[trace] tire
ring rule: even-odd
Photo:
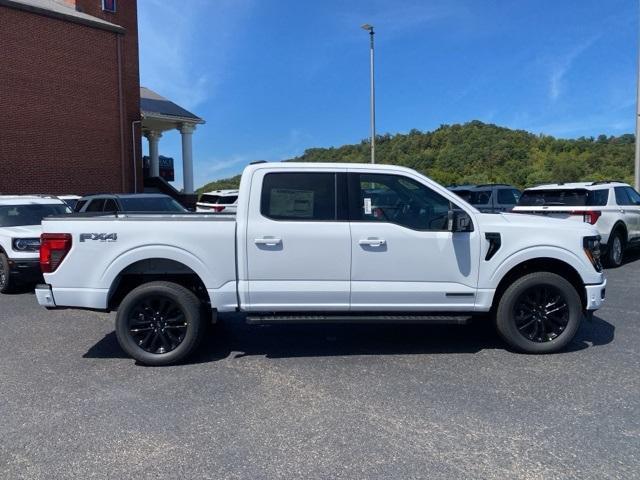
[[[115,325],[118,342],[125,352],[142,364],[156,366],[175,364],[186,358],[198,347],[205,330],[201,313],[201,302],[194,293],[182,286],[171,282],[157,281],[144,284],[131,291],[122,301],[117,313]]]
[[[612,268],[616,268],[622,265],[624,256],[625,242],[622,231],[618,228],[611,234],[608,242],[607,251],[606,262],[608,267]]]
[[[13,287],[13,283],[10,274],[10,270],[7,256],[3,253],[0,253],[0,293],[10,293]]]
[[[581,298],[573,285],[559,275],[548,272],[534,272],[517,279],[504,293],[500,299],[496,313],[496,326],[501,337],[514,349],[521,352],[539,354],[557,352],[566,346],[575,336],[583,316]]]

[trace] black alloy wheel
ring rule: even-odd
[[[175,350],[184,340],[188,325],[186,321],[186,317],[179,304],[169,298],[156,295],[149,295],[138,300],[128,315],[128,330],[130,335],[139,347],[145,351],[154,354],[163,354]]]
[[[566,328],[569,322],[569,309],[566,298],[560,290],[551,285],[538,285],[529,288],[520,294],[514,305],[513,314],[517,329],[526,339],[538,343],[544,343],[556,339]]]

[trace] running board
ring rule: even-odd
[[[306,314],[302,313],[280,314],[260,314],[262,315],[248,314],[245,321],[249,324],[293,323],[425,323],[454,324],[465,325],[473,318],[469,315],[449,314],[430,315],[424,314],[366,314],[353,312],[353,314]]]

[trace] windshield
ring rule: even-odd
[[[63,204],[28,204],[24,205],[14,205],[0,206],[0,227],[9,227],[33,225],[40,225],[43,218],[49,216],[70,213],[69,208]]]
[[[169,197],[140,197],[136,198],[121,198],[120,201],[122,204],[124,211],[131,212],[178,212],[182,213],[186,212],[186,209],[173,199]]]
[[[518,206],[603,206],[607,204],[609,189],[594,190],[578,189],[558,189],[548,190],[544,190],[529,190],[524,192],[518,203]]]

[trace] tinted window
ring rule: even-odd
[[[203,194],[200,198],[200,202],[207,203],[215,204],[218,202],[219,196],[217,195]]]
[[[66,205],[60,204],[29,204],[25,205],[16,205],[0,206],[0,227],[7,227],[31,225],[39,225],[44,217],[69,213],[70,211]]]
[[[264,176],[261,198],[261,213],[266,217],[278,220],[318,221],[329,221],[337,219],[336,198],[336,176],[332,173],[270,173]]]
[[[520,192],[516,189],[499,189],[497,192],[497,199],[499,204],[514,205],[518,203],[520,196]]]
[[[548,189],[543,190],[528,190],[523,193],[518,203],[518,206],[602,206],[607,204],[608,193],[601,193],[603,190],[590,191],[585,189]]]
[[[74,208],[75,213],[76,212],[80,212],[84,206],[87,202],[86,200],[79,200],[76,204]]]
[[[118,208],[116,203],[114,199],[108,199],[105,201],[104,210],[106,212],[117,212]]]
[[[640,205],[640,195],[637,191],[630,187],[626,187],[627,193],[629,198],[634,205]]]
[[[95,199],[91,200],[85,211],[88,212],[102,212],[104,208],[105,199]]]
[[[128,212],[178,212],[183,213],[187,210],[170,197],[146,197],[142,196],[140,197],[130,197],[120,198],[120,201],[124,210]]]
[[[631,205],[631,201],[629,198],[625,187],[615,187],[615,191],[616,201],[617,205]]]
[[[217,203],[220,204],[225,205],[229,205],[233,204],[237,201],[238,197],[239,196],[232,195],[234,196],[222,196],[219,198]]]
[[[449,200],[424,185],[410,178],[396,175],[374,174],[352,174],[350,197],[352,204],[352,217],[353,221],[383,222],[394,223],[411,229],[440,231],[447,230],[448,211],[454,207]]]

